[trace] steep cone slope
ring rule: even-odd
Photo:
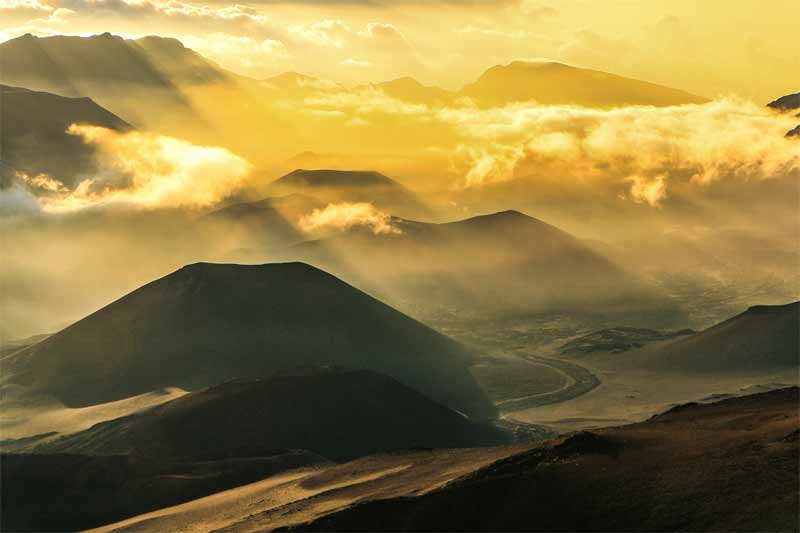
[[[69,98],[53,94],[0,85],[0,122],[3,126],[3,165],[0,169],[1,173],[24,172],[32,176],[43,173],[59,180],[72,187],[79,178],[90,176],[94,168],[93,149],[82,141],[82,137],[66,134],[70,124],[89,124],[122,131],[130,130],[130,125],[88,98]]]
[[[699,333],[679,339],[651,350],[646,349],[641,355],[640,361],[645,364],[663,370],[685,373],[734,374],[744,374],[782,371],[800,366],[800,301],[785,305],[752,307],[745,312]],[[637,355],[628,359],[637,365]]]
[[[398,232],[375,235],[370,231],[351,231],[338,237],[307,243],[290,248],[280,257],[285,260],[303,260],[354,281],[369,291],[398,305],[407,305],[411,308],[444,307],[474,312],[513,313],[521,312],[560,311],[632,315],[645,323],[668,324],[680,320],[680,313],[663,297],[646,287],[634,277],[566,232],[539,220],[516,211],[506,211],[451,223],[433,224],[394,219],[393,224]]]
[[[679,90],[599,71],[580,68],[553,62],[537,62],[515,61],[507,65],[500,65],[490,68],[473,83],[464,87],[460,94],[474,99],[482,105],[491,106],[503,105],[514,102],[536,101],[541,104],[570,104],[594,107],[611,107],[629,105],[645,105],[664,106],[706,102],[704,98]]]
[[[258,456],[275,449],[306,449],[330,459],[341,461],[375,453],[414,448],[460,447],[499,444],[505,439],[499,430],[478,425],[388,376],[367,370],[353,371],[321,368],[290,371],[257,380],[237,380],[190,394],[140,413],[99,424],[85,431],[68,436],[37,448],[36,453],[132,454],[154,458],[208,460],[221,458]]]
[[[194,390],[235,378],[265,375],[280,368],[308,364],[330,364],[381,371],[446,405],[478,418],[493,416],[493,409],[467,370],[472,358],[462,346],[324,272],[304,264],[233,265],[198,263],[152,282],[17,355],[17,359],[30,361],[30,382],[43,391],[54,394],[71,407],[101,403],[168,386]]]

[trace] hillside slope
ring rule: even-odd
[[[324,272],[302,263],[255,265],[234,265],[199,263],[188,266],[140,288],[39,343],[16,354],[17,369],[7,368],[7,378],[29,383],[40,391],[55,395],[69,406],[83,406],[106,402],[173,385],[190,391],[235,378],[262,376],[282,368],[304,365],[332,364],[384,372],[437,401],[478,418],[492,417],[494,410],[467,370],[473,357],[462,346]]]
[[[64,36],[36,37],[29,34],[0,43],[0,82],[71,97],[89,97],[126,120],[137,125],[146,124],[156,119],[155,114],[177,114],[183,117],[194,117],[194,112],[184,92],[184,87],[230,81],[230,75],[198,54],[184,47],[178,40],[153,36],[131,41],[108,33],[88,37]]]
[[[569,234],[544,222],[516,211],[506,211],[450,223],[436,224],[393,219],[393,224],[401,233],[374,234],[370,231],[354,230],[339,236],[291,247],[279,256],[282,260],[299,260],[309,262],[343,277],[405,309],[448,309],[471,313],[508,314],[547,311],[630,315],[644,324],[680,322],[680,313],[663,297],[646,287],[634,277]]]
[[[225,530],[238,531],[305,530],[334,531],[794,531],[799,508],[797,468],[800,428],[797,406],[799,398],[797,387],[705,405],[684,405],[639,424],[575,434],[543,445],[533,445],[377,455],[329,468],[263,481],[100,528],[96,531],[140,531],[144,528],[167,531]]]
[[[66,134],[66,130],[72,124],[90,124],[120,131],[130,130],[131,126],[115,115],[88,98],[70,98],[44,92],[33,91],[23,88],[0,85],[1,112],[0,121],[3,125],[3,158],[5,165],[0,168],[0,172],[24,172],[32,176],[43,173],[59,180],[69,187],[73,187],[78,179],[88,177],[94,171],[93,150],[78,136]]]
[[[624,427],[575,434],[552,447],[536,449],[502,460],[422,496],[371,501],[294,528],[298,530],[333,531],[607,531],[698,531],[795,530],[799,510],[797,469],[800,428],[797,387],[767,393],[723,401],[715,404],[682,406],[648,421]]]
[[[237,380],[192,393],[142,412],[96,425],[88,430],[64,437],[35,448],[35,453],[130,454],[163,460],[209,460],[222,458],[259,456],[276,449],[305,449],[336,461],[348,460],[375,453],[414,448],[448,448],[498,444],[504,442],[504,435],[498,430],[476,425],[454,411],[434,402],[412,389],[387,376],[366,370],[353,371],[325,368],[311,368],[283,372],[261,379]]]
[[[682,373],[729,374],[760,374],[800,367],[800,301],[784,305],[768,306],[753,306],[743,313],[703,331],[668,343],[632,356],[633,362],[640,356],[642,364],[662,370]]]

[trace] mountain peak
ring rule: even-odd
[[[340,186],[399,186],[399,184],[390,178],[374,170],[347,170],[325,169],[296,169],[275,181],[275,185],[293,185],[302,184],[313,187]]]
[[[503,105],[514,102],[534,101],[548,105],[580,105],[594,107],[614,107],[628,105],[645,105],[666,106],[706,102],[704,98],[676,89],[596,70],[586,69],[551,61],[531,61],[517,60],[505,65],[496,65],[486,70],[474,83],[466,85],[461,91],[462,95],[476,100],[483,105]]]

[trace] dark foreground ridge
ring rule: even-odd
[[[3,482],[0,486],[3,506],[0,522],[1,531],[70,531],[83,530],[128,517],[188,501],[265,478],[286,470],[324,465],[326,460],[309,452],[298,450],[273,450],[261,456],[200,461],[173,461],[124,455],[91,456],[80,454],[1,454],[0,461]]]
[[[579,433],[549,447],[530,450],[495,463],[425,495],[366,502],[306,524],[295,526],[293,530],[338,531],[605,531],[635,530],[650,531],[796,531],[799,508],[798,487],[798,387],[791,388],[704,405],[691,405],[630,426]]]

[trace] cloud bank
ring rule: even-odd
[[[181,139],[145,132],[120,133],[113,130],[95,126],[73,124],[67,130],[69,134],[80,136],[84,142],[96,147],[99,170],[96,175],[82,180],[74,190],[68,190],[55,179],[42,175],[33,177],[23,176],[23,181],[41,195],[38,200],[44,211],[53,212],[73,211],[102,205],[123,204],[146,208],[175,207],[194,209],[207,207],[216,204],[243,185],[250,169],[248,162],[224,148],[195,145]]]
[[[677,180],[695,185],[707,185],[722,179],[766,179],[800,171],[800,144],[782,135],[793,120],[775,114],[762,107],[740,99],[728,98],[706,104],[659,107],[636,106],[605,110],[568,106],[542,106],[523,104],[485,110],[474,108],[445,109],[436,113],[439,119],[455,126],[465,140],[452,154],[452,171],[463,177],[462,186],[477,187],[512,179],[517,176],[543,174],[568,177],[598,182],[630,183],[630,198],[656,206],[666,195],[670,182]]]

